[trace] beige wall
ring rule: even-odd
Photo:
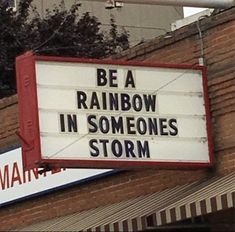
[[[182,7],[160,6],[146,5],[126,4],[120,9],[114,8],[116,9],[109,10],[105,9],[105,2],[98,2],[94,0],[81,0],[82,5],[80,11],[81,15],[86,12],[90,12],[90,13],[98,18],[102,24],[104,29],[106,29],[110,23],[110,18],[111,14],[114,15],[116,22],[120,29],[124,28],[130,32],[130,41],[131,45],[137,44],[141,41],[145,41],[153,38],[165,33],[166,31],[170,31],[170,24],[178,19],[183,18],[183,11]],[[59,0],[34,0],[33,4],[37,6],[38,10],[41,14],[41,15],[45,14],[45,10],[51,7],[56,4],[57,6],[61,1]],[[67,8],[73,4],[77,0],[64,0],[65,4]]]

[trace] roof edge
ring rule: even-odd
[[[165,34],[138,45],[135,46],[111,57],[111,59],[118,59],[131,60],[144,55],[151,52],[164,47],[175,43],[179,41],[199,33],[198,32],[197,25],[198,20],[194,22],[178,29],[177,30],[168,32]],[[226,23],[235,19],[235,7],[234,7],[227,9],[211,15],[212,16],[201,17],[199,18],[201,30],[202,32],[215,27],[222,24]]]

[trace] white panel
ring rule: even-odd
[[[206,211],[208,214],[212,212],[212,206],[211,205],[210,198],[206,198]]]
[[[110,228],[110,231],[114,231],[114,224],[112,223],[109,224]],[[94,232],[96,232],[95,228],[94,227]],[[93,228],[92,227],[92,229],[93,229]]]
[[[166,221],[167,223],[171,223],[171,218],[170,209],[166,209],[165,211],[166,215]]]
[[[99,64],[101,65],[89,64],[84,64],[66,63],[50,62],[36,61],[37,85],[47,85],[53,87],[57,86],[76,87],[80,86],[81,87],[91,87],[96,88],[96,81],[95,77],[97,72],[97,68],[104,68],[108,71],[107,67],[111,69],[113,68],[117,69],[117,76],[119,77],[117,80],[120,88],[124,90],[124,74],[126,77],[126,69],[121,69],[116,66],[110,65],[105,65]]]
[[[177,221],[181,220],[181,214],[180,209],[177,205],[177,207],[175,207],[176,215],[176,219]]]
[[[202,84],[201,75],[199,72],[191,70],[168,69],[162,69],[160,68],[156,70],[147,69],[145,70],[140,70],[136,71],[136,75],[138,75],[141,77],[137,78],[137,85],[140,89],[151,90],[155,92],[159,90],[164,91],[189,92],[201,92],[202,90]]]
[[[152,156],[160,161],[174,161],[174,160],[179,162],[186,161],[208,161],[208,157],[206,155],[208,152],[208,146],[207,142],[203,142],[186,140],[178,141],[179,140],[171,141],[166,140],[164,141],[150,141],[150,148]]]
[[[196,215],[198,216],[202,215],[201,209],[200,202],[195,202],[196,208]]]
[[[233,193],[229,192],[228,191],[227,196],[228,208],[230,208],[234,206],[233,203],[232,194]]]
[[[191,116],[198,115],[205,115],[204,101],[202,97],[194,96],[184,96],[180,95],[176,96],[172,95],[159,94],[158,96],[159,108],[159,113],[161,114],[165,114],[178,115],[176,114],[185,115],[193,115]]]
[[[73,91],[65,89],[55,89],[43,88],[39,88],[38,91],[38,102],[39,108],[47,109],[64,110],[72,110],[76,109],[76,91]]]
[[[136,79],[136,85],[139,90],[150,90],[155,91],[159,89],[166,91],[189,92],[198,92],[202,91],[201,75],[200,71],[193,70],[187,69],[183,70],[179,69],[161,68],[146,68],[142,67],[142,69],[130,66],[131,67],[127,67],[119,68],[119,66],[109,65],[81,64],[69,63],[45,62],[41,61],[37,61],[36,67],[37,77],[37,84],[42,85],[75,87],[79,86],[84,87],[96,87],[96,81],[94,77],[96,76],[96,68],[113,68],[117,69],[117,73],[119,86],[120,89],[124,89],[124,81],[126,77],[126,73],[128,69],[134,70],[132,71]]]
[[[88,68],[83,65],[82,65],[71,63],[46,62],[38,61],[36,64],[37,80],[37,84],[52,86],[70,86],[74,87],[81,86],[91,87],[95,87],[95,80],[94,78],[96,70],[95,67],[91,68],[93,67]]]
[[[65,118],[66,116],[66,114],[75,114],[77,118],[78,126],[78,132],[74,132],[74,135],[83,135],[88,133],[87,122],[86,114],[76,114],[76,112],[66,112],[44,111],[40,110],[42,111],[39,111],[39,115],[40,123],[39,121],[40,129],[41,133],[45,134],[46,133],[57,133],[63,134],[65,133],[61,133],[59,119],[59,114],[65,114]],[[69,134],[69,132],[66,134],[71,135],[72,135],[71,131]]]
[[[192,217],[191,212],[190,205],[188,204],[185,205],[186,213],[186,218],[191,218]]]
[[[88,135],[87,114],[83,113],[77,114],[76,110],[73,112],[67,111],[69,112],[60,112],[40,110],[39,113],[40,117],[40,130],[43,134],[47,133],[51,133],[51,135],[57,133],[63,134],[65,133],[60,133],[59,114],[64,114],[66,118],[66,114],[76,115],[77,119],[78,132],[74,133],[74,135]],[[179,132],[177,137],[182,138],[204,138],[207,136],[206,131],[206,124],[205,119],[198,117],[190,117],[192,118],[184,117],[176,118],[178,128],[180,128]],[[123,120],[124,119],[129,116],[135,117],[135,123],[139,116],[131,115],[122,115]],[[93,114],[96,115],[96,120],[92,120],[98,125],[99,123],[99,118],[103,115],[99,115]],[[147,132],[146,135],[141,135],[141,137],[154,137]],[[96,134],[104,135],[99,129]],[[127,136],[126,125],[124,129],[124,134]],[[151,119],[159,119],[156,117],[150,116]],[[113,116],[117,118],[121,116],[117,114]],[[110,120],[111,115],[105,115]],[[146,121],[147,121],[147,117],[141,117]],[[116,136],[120,136],[121,134],[117,132]],[[72,133],[67,132],[67,134],[72,136]],[[167,128],[167,132],[171,130],[170,128]],[[111,130],[108,134],[112,135]],[[160,134],[157,138],[159,139]],[[50,134],[47,135],[50,136]],[[111,126],[111,121],[110,124]],[[137,134],[138,136],[138,131]],[[159,121],[158,122],[159,125]]]
[[[85,110],[87,112],[104,112],[109,114],[112,113],[124,114],[127,112],[136,112],[140,115],[147,112],[149,114],[158,112],[157,99],[157,95],[150,92],[140,92],[136,93],[136,90],[129,90],[125,92],[123,91],[117,91],[113,92],[104,90],[90,89],[79,88],[75,89],[67,88],[47,88],[40,86],[38,88],[38,102],[39,108],[46,109],[54,110],[59,111],[57,110],[75,111],[80,112]],[[132,106],[130,110],[125,111],[121,112],[121,98],[122,94],[130,96],[128,101]],[[151,107],[148,112],[146,111],[145,100],[147,98],[156,99],[155,112],[152,112]],[[114,96],[117,94],[118,106],[118,110],[110,110],[110,97],[109,99],[110,94]],[[81,92],[87,97],[83,104],[81,104],[81,109],[78,109],[78,105],[77,102],[79,97],[77,97],[77,91]],[[98,99],[98,103],[101,109],[97,110],[97,107],[93,107],[93,109],[90,109],[91,102],[94,97],[94,93]],[[133,104],[138,106],[137,101],[140,97],[142,106],[141,112],[133,109]],[[106,99],[107,103],[107,108],[103,108],[102,106],[104,99]],[[88,109],[83,108],[85,104]],[[136,95],[139,98],[135,98]],[[105,93],[105,98],[103,96]]]
[[[157,224],[158,226],[163,224],[162,223],[160,212],[158,213],[157,211],[156,216],[157,220]]]
[[[42,157],[49,159],[64,159],[126,161],[165,162],[188,162],[199,163],[209,162],[208,145],[203,94],[202,75],[201,70],[130,66],[60,62],[51,62],[39,61],[36,65],[38,91],[39,115]],[[100,67],[106,71],[107,84],[103,86],[97,85],[97,71]],[[118,109],[110,108],[109,93],[118,95],[117,103]],[[70,116],[76,116],[77,130],[69,132],[72,126],[67,124]],[[81,109],[78,109],[79,102],[76,91],[83,91],[86,99],[81,105]],[[105,118],[109,130],[104,132],[100,123],[100,117]],[[142,104],[133,102],[133,96],[140,97]],[[127,72],[131,73],[132,82],[127,85]],[[64,120],[65,131],[63,131],[63,124],[60,120],[60,114],[64,114]],[[109,69],[117,70],[113,73],[113,80],[109,78]],[[122,98],[123,94],[129,95],[130,103]],[[130,104],[130,109],[125,109],[122,104]],[[142,133],[143,126],[146,126],[146,131]],[[92,122],[87,119],[92,114]],[[143,105],[140,110],[136,109],[139,105]],[[144,121],[138,127],[140,119]],[[155,119],[157,124],[151,124]],[[116,86],[110,86],[112,82]],[[84,101],[81,96],[80,102]],[[146,96],[151,99],[146,100]],[[93,107],[91,107],[93,99]]]
[[[207,137],[206,124],[206,123],[205,119],[199,118],[189,117],[191,118],[180,118],[180,116],[177,120],[178,128],[182,128],[179,131],[179,137],[195,137],[193,138]]]
[[[79,159],[87,159],[92,158],[98,160],[106,160],[139,161],[143,161],[180,162],[207,162],[209,158],[205,155],[208,153],[208,146],[207,142],[202,142],[194,140],[181,140],[183,141],[175,140],[152,140],[148,141],[149,147],[149,158],[141,152],[141,154],[138,152],[137,139],[135,140],[132,138],[128,139],[134,144],[134,150],[133,150],[135,157],[131,155],[127,156],[127,152],[123,140],[119,139],[118,141],[122,144],[122,154],[118,157],[113,154],[111,147],[112,143],[115,140],[109,138],[107,143],[105,143],[105,146],[107,150],[107,156],[105,156],[104,151],[104,144],[98,141],[95,145],[99,151],[99,156],[93,158],[90,154],[90,150],[89,145],[90,137],[86,136],[86,137],[80,136],[82,137],[41,137],[42,149],[42,153],[45,157],[52,158],[62,158],[71,159],[75,157]],[[141,141],[143,146],[143,141]],[[118,152],[119,147],[117,147]],[[96,138],[99,140],[99,137]]]
[[[218,212],[220,210],[222,210],[222,201],[221,196],[216,196],[216,203]]]
[[[82,136],[77,138],[71,137],[41,137],[41,146],[43,157],[52,158],[62,158],[71,159],[76,157],[79,159],[83,159],[87,157],[89,155],[88,140],[87,138],[82,138]]]

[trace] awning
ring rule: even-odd
[[[152,227],[164,225],[206,214],[211,213],[230,208],[235,207],[235,173],[222,177],[216,177],[203,181],[176,187],[144,196],[139,197],[114,204],[109,205],[66,216],[60,217],[29,226],[20,230],[21,231],[88,231],[140,231]]]

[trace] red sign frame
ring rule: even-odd
[[[76,167],[85,168],[122,168],[154,166],[173,167],[208,167],[213,165],[214,161],[214,149],[213,149],[211,121],[209,106],[208,88],[207,85],[206,70],[205,66],[180,64],[161,64],[140,62],[130,61],[132,62],[123,61],[87,59],[46,56],[39,56],[35,55],[31,52],[28,52],[16,58],[16,71],[19,106],[19,113],[20,131],[18,134],[20,138],[22,146],[22,152],[23,168],[26,170],[38,167],[61,167],[78,168]],[[36,81],[36,69],[35,71],[36,61],[51,61],[62,62],[102,64],[121,65],[126,66],[151,67],[172,68],[200,70],[202,73],[205,105],[208,142],[209,159],[209,163],[201,162],[203,163],[189,162],[160,162],[130,161],[115,161],[101,160],[103,161],[95,160],[74,160],[52,159],[43,159],[42,157],[40,145],[40,136],[37,92]]]

